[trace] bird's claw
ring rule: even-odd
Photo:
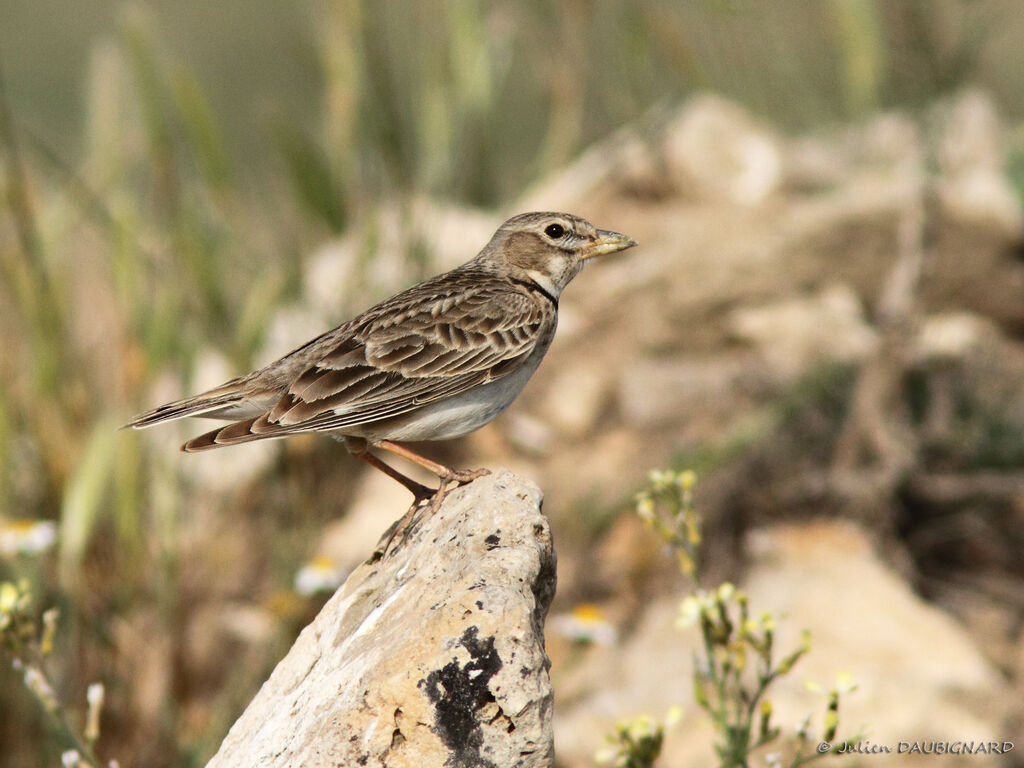
[[[442,486],[450,482],[455,482],[461,485],[476,479],[490,474],[490,470],[485,468],[471,470],[467,469],[453,469],[448,471],[441,479]]]
[[[439,511],[448,491],[448,484],[453,483],[461,485],[490,474],[490,469],[482,468],[473,470],[450,470],[440,478],[440,486],[435,490],[424,487],[422,491],[414,492],[414,500],[407,512],[385,532],[370,558],[370,562],[375,562],[386,556],[394,541],[400,546],[411,532],[422,510],[430,517]]]

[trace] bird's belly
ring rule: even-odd
[[[421,441],[453,439],[473,432],[491,421],[507,408],[520,392],[537,366],[528,364],[519,370],[492,383],[476,387],[459,395],[430,404],[407,414],[383,421],[366,423],[343,430],[345,434],[371,439],[384,439],[396,441]]]

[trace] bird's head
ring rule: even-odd
[[[598,229],[580,217],[565,213],[539,212],[521,214],[507,220],[498,230],[479,257],[513,270],[513,276],[534,282],[555,298],[583,268],[589,259],[605,254],[613,253],[637,245],[635,240],[620,233]]]

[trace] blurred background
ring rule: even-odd
[[[442,2],[91,2],[0,0],[0,580],[24,580],[38,606],[61,609],[48,671],[57,696],[80,721],[89,683],[102,680],[107,690],[98,753],[123,765],[201,766],[306,622],[409,502],[404,490],[364,471],[335,442],[310,437],[187,458],[176,450],[202,423],[131,433],[116,429],[137,412],[260,366],[383,297],[473,256],[507,215],[530,209],[568,210],[636,238],[642,246],[579,277],[564,297],[559,339],[527,391],[505,416],[462,442],[428,447],[431,456],[463,466],[507,465],[541,483],[559,555],[558,621],[550,633],[560,765],[586,765],[615,719],[688,700],[690,652],[671,618],[685,582],[631,508],[650,468],[696,469],[698,508],[707,526],[703,566],[712,577],[742,582],[799,628],[815,626],[817,675],[852,669],[860,684],[850,718],[871,725],[872,740],[1021,737],[1024,690],[1024,259],[1020,211],[1024,184],[1024,15],[1014,0],[777,0]],[[0,766],[56,765],[67,747],[5,660],[0,677]],[[706,765],[710,735],[696,723],[667,747],[666,765]],[[971,764],[1023,765],[1019,754]]]

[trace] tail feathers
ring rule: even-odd
[[[200,435],[186,442],[182,447],[183,452],[197,452],[261,439],[287,436],[288,432],[281,434],[267,433],[269,425],[266,412],[256,417],[235,422]]]
[[[236,392],[232,392],[214,396],[203,394],[166,404],[139,415],[126,424],[125,428],[141,429],[165,422],[192,416],[207,416],[218,417],[220,411],[229,409],[242,403],[244,397]]]

